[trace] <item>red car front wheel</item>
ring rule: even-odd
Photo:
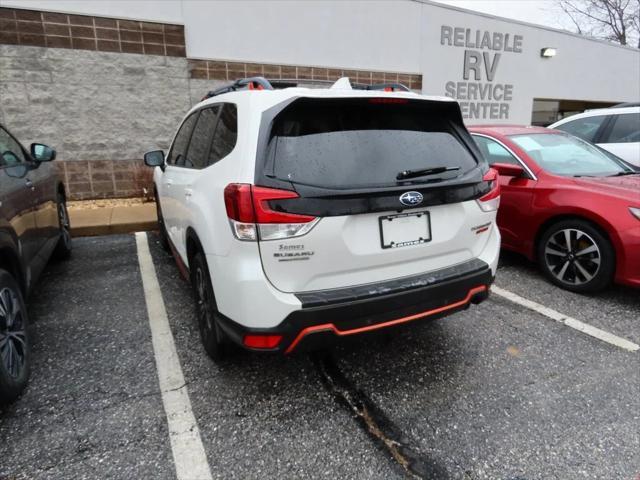
[[[580,293],[595,292],[603,289],[611,283],[615,269],[615,254],[610,242],[600,231],[587,221],[577,219],[562,221],[554,224],[547,229],[542,236],[538,245],[538,260],[545,275],[555,284],[565,289]]]

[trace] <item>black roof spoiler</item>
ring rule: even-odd
[[[241,90],[270,90],[294,87],[304,84],[327,85],[332,85],[336,82],[325,80],[299,79],[275,79],[269,80],[260,76],[239,79],[230,84],[208,92],[201,100],[202,101],[215,96]],[[352,89],[360,90],[397,91],[401,91],[410,92],[411,90],[403,84],[397,83],[383,83],[373,84],[351,83]]]

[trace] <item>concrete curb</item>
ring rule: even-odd
[[[93,208],[77,208],[69,209],[69,214],[71,226],[72,237],[89,236],[95,236],[132,233],[138,231],[149,231],[157,228],[157,221],[155,203],[134,205]]]

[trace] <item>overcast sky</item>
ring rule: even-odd
[[[479,11],[493,15],[509,18],[556,28],[564,28],[568,29],[569,26],[563,18],[564,13],[558,8],[556,0],[433,0],[437,2],[448,4],[462,8]]]

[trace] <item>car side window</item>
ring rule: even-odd
[[[603,122],[607,119],[607,115],[600,115],[598,116],[594,116],[577,119],[555,127],[555,129],[561,130],[588,141],[593,142]]]
[[[27,161],[27,160],[21,146],[7,131],[0,127],[0,168],[5,167],[11,167]]]
[[[198,116],[199,112],[195,112],[185,120],[177,133],[170,151],[167,156],[167,164],[179,166],[183,166],[187,148],[189,143],[192,131]]]
[[[636,113],[632,113],[616,115],[614,117],[613,127],[612,128],[608,138],[604,143],[623,143],[640,142],[640,112]]]
[[[237,139],[237,108],[235,104],[225,103],[223,106],[213,139],[209,154],[208,165],[212,165],[228,155],[235,147]]]
[[[496,141],[482,136],[473,135],[474,140],[483,154],[483,155],[490,165],[497,163],[505,163],[517,165],[521,165],[518,161],[509,151]]]
[[[209,150],[216,127],[216,123],[218,118],[219,106],[215,106],[210,108],[206,108],[200,111],[200,115],[193,131],[188,149],[184,161],[184,166],[188,168],[202,169],[208,165],[208,160]]]

